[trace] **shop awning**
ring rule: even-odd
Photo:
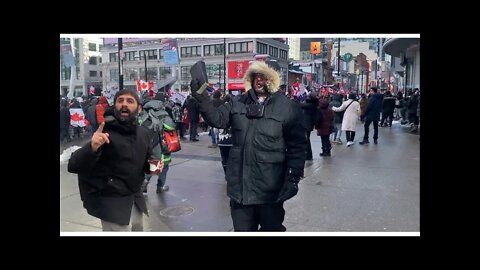
[[[421,43],[419,38],[390,38],[392,39],[387,39],[382,48],[384,52],[388,54],[396,57],[400,57],[400,53],[404,53],[410,46]]]

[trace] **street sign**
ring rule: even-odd
[[[345,62],[348,62],[352,60],[353,56],[351,53],[345,53],[343,57]]]
[[[218,65],[214,64],[210,66],[210,70],[214,72],[216,72],[218,69]]]

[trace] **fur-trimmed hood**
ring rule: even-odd
[[[251,64],[246,73],[244,77],[244,81],[245,91],[253,88],[252,85],[253,73],[259,73],[264,74],[267,79],[266,85],[269,93],[272,94],[278,91],[280,85],[280,81],[279,74],[272,68],[262,61],[256,61]]]

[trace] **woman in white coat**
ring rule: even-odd
[[[342,123],[342,131],[346,132],[347,147],[354,144],[353,142],[354,140],[356,129],[356,125],[360,115],[360,104],[356,100],[356,93],[350,93],[347,100],[343,102],[340,107],[331,107],[334,112],[345,111]]]

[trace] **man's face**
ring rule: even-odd
[[[265,76],[266,75],[264,75],[260,73],[256,73],[254,76],[254,88],[257,93],[265,93],[267,92],[266,85],[267,80]]]
[[[136,100],[133,96],[126,94],[124,95],[118,96],[115,103],[115,115],[119,122],[131,124],[133,124],[136,119],[137,116],[141,110]]]

